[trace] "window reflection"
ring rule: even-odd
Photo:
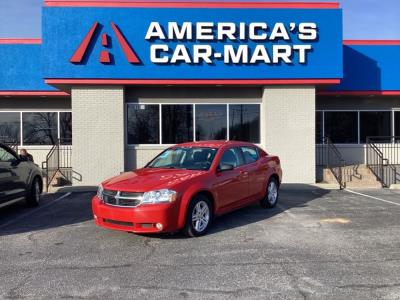
[[[255,143],[260,143],[260,106],[256,104],[252,105],[229,105],[229,117],[230,135],[229,139],[234,140],[245,141]]]
[[[192,105],[162,105],[162,144],[174,144],[186,142],[193,141],[193,116]]]
[[[196,106],[196,114],[195,118],[196,122],[196,141],[207,140],[227,140],[227,105],[205,105],[201,104]]]
[[[330,138],[333,143],[358,143],[358,116],[357,112],[350,112],[342,111],[340,112],[325,112],[325,136]]]
[[[61,144],[68,145],[72,145],[72,113],[70,112],[60,112],[60,140]]]
[[[130,104],[132,105],[128,105],[127,112],[127,120],[128,124],[127,129],[128,140],[128,144],[159,144],[159,105]]]
[[[7,143],[20,143],[20,113],[16,112],[0,112],[0,142]]]
[[[391,136],[391,112],[387,111],[381,111],[375,112],[370,111],[366,112],[360,112],[360,141],[365,144],[366,140],[366,137],[380,137]],[[390,142],[390,138],[386,140],[379,140],[385,142]]]
[[[57,118],[57,113],[53,112],[35,112],[33,113],[23,113],[23,144],[28,145],[54,145],[58,137]]]
[[[322,113],[321,111],[317,111],[316,114],[316,135],[315,139],[316,138],[315,142],[318,144],[322,143],[323,142],[322,139],[323,126],[322,117]]]

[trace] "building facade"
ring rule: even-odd
[[[43,8],[42,39],[0,39],[0,140],[12,140],[32,153],[38,163],[46,160],[46,156],[55,143],[72,144],[73,185],[96,185],[106,178],[142,166],[166,147],[180,142],[219,139],[243,140],[259,144],[266,152],[280,155],[285,183],[314,183],[316,179],[316,150],[324,137],[330,137],[348,163],[363,164],[366,159],[366,136],[400,136],[400,62],[396,59],[400,52],[400,41],[342,41],[342,11],[337,3],[203,2],[74,1],[46,0]]]

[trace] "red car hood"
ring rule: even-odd
[[[104,188],[113,190],[137,192],[143,192],[160,189],[171,188],[175,185],[191,179],[205,173],[207,171],[197,170],[169,169],[144,168],[133,171],[123,173],[120,175],[107,180],[102,183]]]

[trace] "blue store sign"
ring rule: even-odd
[[[342,9],[315,9],[223,8],[85,8],[45,7],[43,17],[43,54],[44,76],[49,79],[124,79],[151,80],[225,80],[338,79],[342,78]]]

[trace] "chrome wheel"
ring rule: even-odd
[[[204,201],[199,201],[195,206],[193,209],[192,214],[192,224],[194,229],[199,233],[200,233],[206,229],[210,219],[210,212],[208,204]]]
[[[272,205],[274,205],[277,200],[278,194],[278,188],[276,182],[273,180],[272,179],[269,183],[268,188],[267,198],[269,203]]]

